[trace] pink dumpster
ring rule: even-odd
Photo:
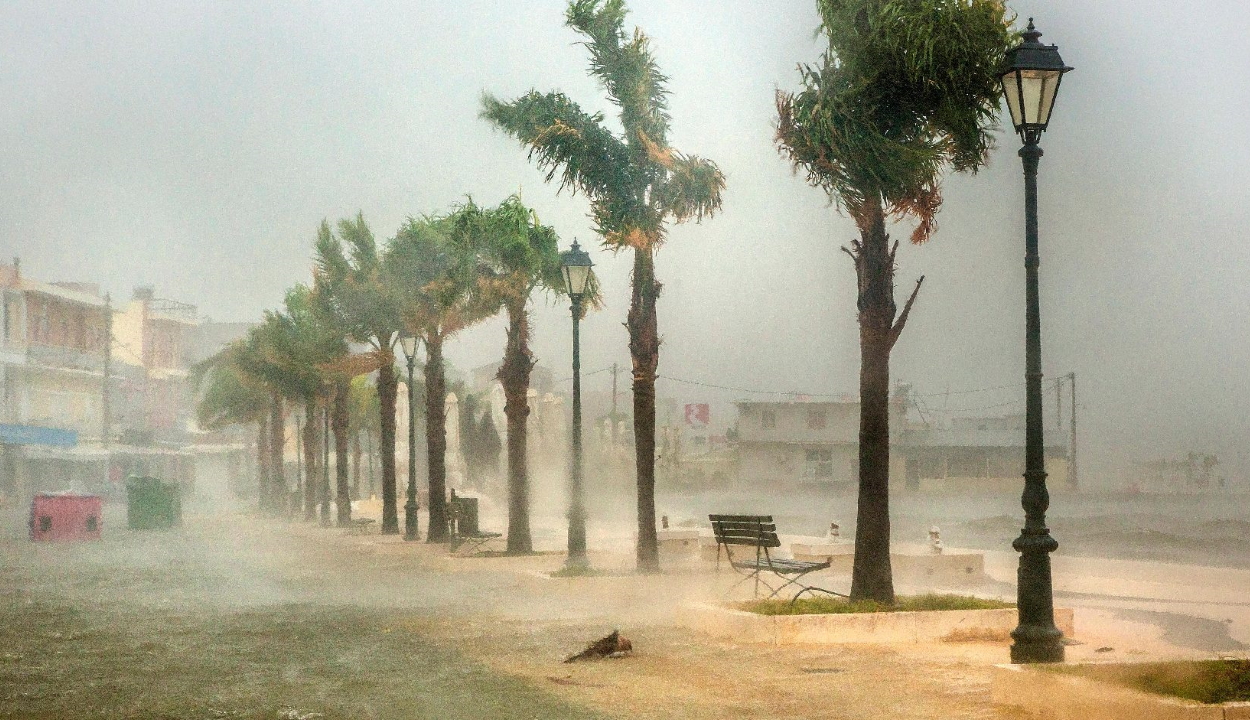
[[[98,540],[101,536],[102,518],[102,502],[100,496],[68,493],[37,493],[32,502],[30,518],[30,536],[32,541],[81,540]]]

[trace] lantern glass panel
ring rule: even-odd
[[[1004,94],[1007,100],[1008,106],[1012,120],[1013,126],[1018,127],[1023,124],[1020,99],[1020,91],[1016,72],[1012,71],[1002,75],[1002,82]]]
[[[570,295],[583,295],[585,291],[591,268],[589,265],[565,265],[563,268],[565,279],[567,289]]]
[[[400,340],[403,351],[407,357],[414,357],[416,350],[416,340],[415,336],[403,336]]]

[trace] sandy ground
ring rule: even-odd
[[[404,543],[397,536],[352,536],[341,531],[238,516],[190,516],[181,532],[127,533],[120,518],[106,518],[104,542],[37,546],[13,534],[0,541],[0,717],[7,718],[565,718],[882,718],[1013,718],[1017,715],[989,703],[989,666],[1007,660],[1006,644],[966,643],[920,646],[768,647],[711,641],[675,624],[676,609],[686,601],[721,598],[730,579],[696,563],[672,563],[662,576],[631,576],[629,554],[603,551],[592,557],[596,566],[621,571],[607,577],[552,579],[543,574],[562,565],[558,554],[519,558],[448,558],[446,547]],[[1057,603],[1077,608],[1077,638],[1069,659],[1146,658],[1246,654],[1250,571],[1090,558],[1056,558]],[[617,627],[637,648],[631,658],[565,665],[561,658]],[[990,553],[979,594],[1011,596],[1015,562],[1009,553]]]

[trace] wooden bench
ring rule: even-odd
[[[846,595],[826,589],[802,584],[798,581],[809,573],[828,568],[832,560],[817,562],[778,558],[772,558],[769,548],[778,548],[781,544],[771,515],[723,515],[713,514],[709,516],[717,544],[717,569],[719,570],[721,548],[731,567],[744,576],[734,587],[749,580],[754,580],[756,598],[760,596],[760,584],[770,590],[767,599],[775,597],[792,584],[800,589],[791,599],[791,603],[805,593],[821,592],[841,597]],[[754,555],[734,557],[731,546],[749,548]],[[768,573],[783,581],[775,588],[760,576],[764,573]]]

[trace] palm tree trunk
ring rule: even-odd
[[[381,533],[386,534],[399,534],[396,488],[395,446],[397,378],[394,369],[394,358],[389,349],[384,352],[383,361],[378,371],[377,392],[379,397],[381,426],[380,433],[380,449],[381,453],[383,514]]]
[[[268,418],[262,413],[257,420],[257,437],[256,442],[257,464],[258,494],[259,509],[264,511],[266,499],[270,493],[269,465],[268,458],[269,451],[268,434]]]
[[[351,494],[348,475],[348,446],[349,400],[350,384],[345,378],[336,382],[333,402],[331,424],[334,436],[335,450],[336,496],[336,521],[338,526],[347,526],[351,521]]]
[[[877,206],[867,211],[861,225],[861,243],[854,254],[858,278],[858,303],[861,340],[859,466],[858,510],[851,594],[853,600],[868,599],[887,604],[895,601],[890,553],[889,472],[889,360],[895,334],[893,325],[896,310],[893,280],[893,255],[885,229],[883,211]]]
[[[304,406],[305,416],[303,431],[303,448],[305,477],[303,487],[303,519],[307,522],[315,521],[317,514],[317,504],[316,489],[319,477],[320,437],[317,408],[315,402],[307,401]]]
[[[356,431],[351,434],[352,468],[351,494],[353,499],[360,499],[360,483],[362,455],[363,451],[361,442],[360,431]]]
[[[429,514],[427,542],[446,542],[448,534],[445,497],[446,489],[445,475],[446,429],[445,405],[446,397],[442,344],[443,340],[441,336],[433,335],[426,338],[427,362],[424,369],[426,386],[426,434],[428,454],[428,468]]]
[[[528,346],[529,326],[525,305],[527,298],[507,303],[509,322],[504,359],[498,374],[505,396],[505,414],[507,418],[507,446],[509,511],[506,549],[510,553],[528,553],[533,551],[530,522],[529,489],[527,470],[527,419],[530,412],[528,405],[528,393],[533,362]]]
[[[655,524],[655,380],[659,356],[659,342],[656,303],[662,286],[655,279],[652,249],[635,248],[632,295],[627,319],[633,368],[633,394],[637,487],[637,520],[638,524],[637,567],[641,572],[659,572],[658,543]]]
[[[286,486],[284,469],[285,429],[285,413],[283,399],[275,392],[271,396],[269,439],[270,463],[270,483],[269,492],[263,501],[263,507],[271,513],[278,513],[283,506],[283,499],[286,494]]]

